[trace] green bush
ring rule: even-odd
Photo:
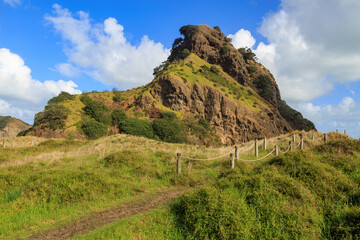
[[[173,43],[172,45],[172,49],[174,49],[178,47],[184,40],[182,37],[178,37],[180,38],[176,38]]]
[[[81,127],[82,130],[89,139],[96,139],[106,135],[107,133],[107,126],[104,124],[96,121],[92,119],[91,119],[87,121],[84,121]]]
[[[181,59],[185,59],[191,54],[189,50],[185,48],[181,53],[180,57]]]
[[[268,101],[271,101],[274,95],[273,84],[272,80],[271,79],[268,75],[259,75],[254,81],[254,83],[259,92],[260,96],[264,98]]]
[[[186,25],[182,27],[181,27],[179,31],[180,31],[180,32],[185,38],[194,36],[199,30],[197,25]]]
[[[52,104],[56,104],[62,102],[66,100],[74,100],[75,98],[75,96],[70,94],[70,93],[64,91],[60,91],[62,92],[57,96],[52,98],[48,101],[48,105]]]
[[[221,48],[220,53],[221,54],[223,55],[229,52],[230,50],[229,46],[226,44]]]
[[[87,115],[88,115],[93,118],[97,121],[107,125],[109,125],[111,121],[111,117],[109,112],[110,110],[104,103],[98,100],[95,100],[86,95],[84,95],[79,99],[86,105],[83,109]]]
[[[114,109],[111,115],[112,122],[114,126],[118,126],[120,122],[121,122],[126,119],[127,119],[127,116],[125,111],[121,109],[116,109],[118,108]]]
[[[48,127],[53,130],[62,129],[65,125],[65,120],[70,112],[70,110],[66,107],[62,105],[55,104],[51,104],[51,105],[45,107],[45,111],[37,113],[35,116],[34,122],[34,126],[44,125],[42,126],[47,127]]]
[[[115,91],[113,92],[114,94],[113,101],[116,102],[120,102],[124,100],[124,98],[121,93],[120,91]]]
[[[251,48],[247,48],[248,47],[244,48],[239,48],[238,50],[242,55],[245,60],[256,60],[256,54],[252,52]]]
[[[150,122],[146,120],[132,118],[128,118],[119,123],[119,127],[120,131],[127,134],[138,136],[143,136],[149,138],[154,138],[155,135],[151,122]]]
[[[210,71],[216,74],[217,74],[221,71],[215,66],[213,64],[210,68]]]
[[[161,112],[161,118],[166,119],[173,120],[177,119],[177,117],[175,113],[173,112],[168,111],[165,111]]]
[[[257,67],[255,66],[248,66],[247,69],[250,74],[255,73],[257,71]]]
[[[170,118],[163,118],[159,119],[155,119],[153,122],[153,126],[155,134],[162,140],[167,142],[176,143],[185,142],[186,138],[186,137],[181,126],[178,122],[178,121],[173,120]]]
[[[213,28],[219,32],[221,32],[221,30],[219,26],[214,26]]]
[[[9,116],[3,116],[5,117],[1,116],[0,117],[0,130],[4,129],[7,124],[7,122],[12,118]]]

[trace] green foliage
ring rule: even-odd
[[[184,40],[182,37],[178,37],[180,38],[176,38],[173,43],[172,45],[172,49],[174,49],[178,47]]]
[[[219,26],[214,26],[213,28],[219,32],[221,32],[221,30]]]
[[[286,102],[281,100],[278,107],[279,112],[284,119],[286,119],[289,124],[295,129],[303,130],[308,131],[315,129],[315,127],[313,123],[307,119],[303,118],[302,114],[299,112],[293,109],[286,104]]]
[[[215,66],[213,64],[210,68],[210,71],[216,74],[219,74],[220,70]]]
[[[128,118],[119,123],[119,127],[120,131],[127,134],[138,136],[143,136],[149,138],[154,138],[155,135],[151,122],[150,122],[146,120],[132,118]]]
[[[56,104],[62,102],[66,100],[74,100],[75,98],[75,96],[70,94],[70,93],[64,91],[60,91],[62,92],[57,96],[52,98],[48,101],[48,105],[52,104]]]
[[[266,99],[268,101],[272,101],[274,94],[273,83],[271,79],[268,75],[259,75],[254,81],[254,83],[259,92],[259,95]]]
[[[256,54],[252,52],[251,48],[239,48],[238,50],[242,55],[245,60],[256,60]]]
[[[33,129],[32,126],[31,128],[24,130],[20,131],[17,135],[17,137],[24,136],[28,135],[26,134],[28,133]]]
[[[0,116],[0,130],[4,129],[7,124],[7,122],[12,118],[9,116]]]
[[[21,196],[21,192],[18,188],[15,188],[11,189],[5,192],[2,196],[0,194],[0,203],[7,203],[12,202],[19,198]]]
[[[111,116],[112,122],[114,126],[118,126],[123,120],[127,119],[127,116],[125,111],[121,109],[120,109],[117,108],[112,111]]]
[[[81,128],[82,130],[89,139],[96,139],[106,135],[107,133],[107,126],[104,124],[93,119],[89,119],[91,120],[84,121],[82,124]]]
[[[220,54],[223,55],[229,52],[230,50],[229,46],[226,44],[220,49]]]
[[[163,61],[165,62],[161,62],[163,63],[153,69],[153,74],[155,77],[161,74],[169,65],[169,61]]]
[[[191,54],[189,50],[185,48],[181,53],[180,56],[181,59],[185,59],[186,58]]]
[[[232,39],[228,37],[225,37],[225,42],[228,43],[232,42]]]
[[[168,111],[165,111],[161,112],[161,118],[166,119],[172,120],[176,120],[177,118],[176,114],[173,112]]]
[[[167,142],[176,143],[184,142],[186,141],[186,137],[184,132],[180,124],[177,120],[170,118],[162,118],[160,119],[155,119],[153,122],[153,128],[156,135],[162,140]]]
[[[257,67],[255,66],[248,66],[247,69],[250,74],[255,73],[257,71]]]
[[[85,105],[83,109],[87,115],[88,115],[97,121],[104,124],[109,125],[111,122],[111,117],[109,112],[110,110],[102,101],[96,100],[93,99],[86,95],[82,95],[80,99]]]
[[[198,122],[201,126],[203,126],[206,130],[210,130],[210,125],[209,121],[201,117]]]
[[[124,100],[124,98],[120,91],[113,91],[114,95],[113,100],[115,102],[120,102]]]
[[[180,32],[185,38],[194,36],[199,30],[197,25],[186,25],[182,27],[181,27],[179,31],[180,31]]]
[[[51,105],[45,107],[45,111],[37,113],[35,116],[34,122],[34,126],[38,126],[41,125],[45,127],[49,127],[50,129],[55,130],[64,128],[65,124],[65,120],[68,116],[70,112],[70,110],[66,107],[62,105],[55,104],[51,104]]]

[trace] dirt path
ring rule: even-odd
[[[164,205],[168,203],[173,199],[180,196],[188,189],[183,188],[179,189],[172,190],[165,192],[158,193],[147,198],[136,202],[128,203],[122,205],[118,207],[100,212],[92,215],[83,217],[73,222],[67,224],[59,228],[51,229],[46,231],[29,237],[28,240],[32,240],[39,239],[43,240],[64,239],[68,239],[77,235],[81,235],[89,232],[94,230],[99,227],[112,222],[135,215],[148,212],[154,209],[159,206]]]

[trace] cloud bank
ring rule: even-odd
[[[44,17],[55,29],[61,36],[64,41],[64,51],[68,58],[68,65],[58,65],[58,70],[66,76],[72,75],[73,71],[68,71],[69,69],[76,68],[107,85],[114,85],[120,88],[129,88],[139,86],[150,82],[153,78],[152,74],[154,68],[167,58],[169,54],[169,50],[164,48],[161,43],[156,43],[150,39],[145,35],[138,46],[131,45],[124,35],[124,27],[118,23],[116,19],[112,18],[108,18],[102,24],[98,23],[92,24],[89,15],[82,11],[72,14],[69,10],[54,3],[53,8],[53,13]]]
[[[72,81],[62,81],[64,80],[54,81],[50,80],[41,82],[32,78],[30,68],[26,66],[22,58],[18,55],[5,48],[0,48],[0,115],[8,115],[20,118],[28,122],[32,122],[34,114],[43,110],[43,108],[49,99],[57,95],[62,91],[66,91],[73,94],[81,93],[82,92],[76,89],[77,85]]]

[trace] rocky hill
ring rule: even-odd
[[[95,92],[73,96],[64,92],[50,100],[44,111],[36,115],[33,128],[27,134],[46,137],[96,138],[105,134],[120,132],[160,139],[172,142],[190,142],[204,144],[230,144],[247,141],[251,139],[276,136],[294,130],[311,130],[316,128],[309,120],[303,118],[301,114],[288,106],[281,98],[278,87],[273,76],[266,68],[256,61],[255,55],[248,49],[235,49],[228,38],[216,27],[212,28],[206,25],[189,25],[181,28],[180,32],[184,37],[175,39],[170,57],[160,66],[154,69],[154,80],[145,86],[125,91]]]
[[[22,131],[29,129],[32,126],[18,119],[8,116],[0,116],[0,137],[15,137]]]

